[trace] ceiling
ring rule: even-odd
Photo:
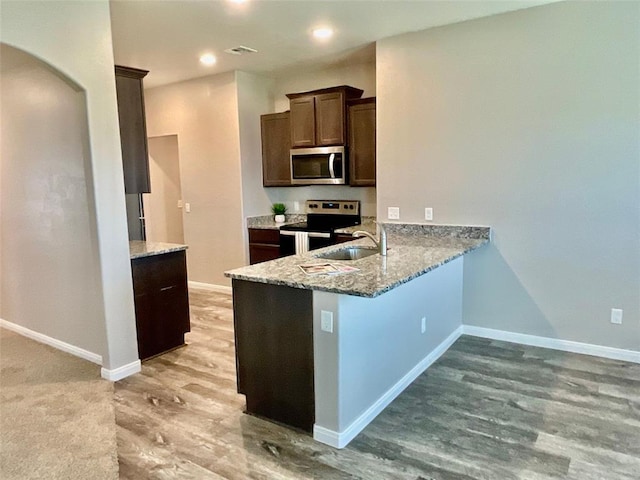
[[[202,76],[236,70],[273,75],[294,69],[320,68],[348,63],[375,61],[375,40],[399,34],[549,3],[556,0],[501,0],[497,1],[463,0],[340,0],[336,1],[292,0],[248,0],[239,4],[229,0],[111,0],[112,31],[115,60],[117,64],[151,70],[145,81],[146,88]],[[319,41],[312,37],[311,30],[319,26],[330,26],[336,32],[331,40]],[[241,45],[254,48],[259,52],[238,56],[227,54],[224,50]],[[205,53],[214,53],[218,62],[210,68],[199,63],[199,56]]]

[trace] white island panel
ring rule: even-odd
[[[366,298],[320,291],[313,291],[315,411],[314,439],[338,448],[344,447],[399,394],[449,347],[461,333],[463,256],[375,298]],[[333,333],[321,330],[321,311],[333,312]],[[426,318],[426,331],[421,333],[422,317]]]

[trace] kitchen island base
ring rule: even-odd
[[[238,392],[246,396],[246,412],[310,432],[314,426],[313,340],[312,291],[274,285],[234,280],[233,285],[234,326],[235,335]]]
[[[311,432],[316,440],[338,448],[344,447],[398,395],[452,344],[460,333],[462,321],[462,288],[463,258],[459,257],[428,273],[374,298],[368,298],[322,291],[298,289],[286,286],[234,280],[233,287],[238,390],[247,397],[247,412]],[[327,323],[327,318],[331,318],[330,332]]]

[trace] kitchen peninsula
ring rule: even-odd
[[[247,412],[311,432],[316,440],[342,449],[405,388],[451,345],[460,334],[462,321],[462,291],[463,255],[489,242],[490,228],[429,225],[387,224],[389,250],[386,257],[378,254],[347,262],[323,259],[319,256],[355,245],[372,246],[370,240],[363,239],[225,272],[233,281],[234,320],[235,324],[238,391],[246,395]],[[338,275],[307,275],[299,265],[327,263],[346,263],[359,270]]]

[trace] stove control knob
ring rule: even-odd
[[[352,210],[355,208],[353,207],[355,206],[351,205],[348,207]]]

